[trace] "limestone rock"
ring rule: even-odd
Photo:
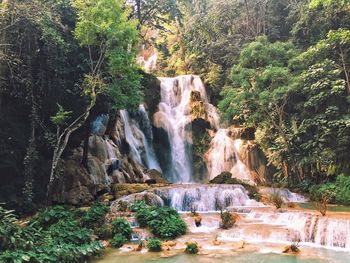
[[[166,184],[170,183],[164,178],[163,178],[162,174],[158,171],[154,169],[152,169],[147,171],[146,176],[148,176],[150,179],[155,181],[155,183]]]

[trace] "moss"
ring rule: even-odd
[[[200,93],[197,91],[192,91],[190,96],[190,111],[192,119],[193,120],[200,119],[207,120],[208,117],[205,105],[203,101],[201,101]]]

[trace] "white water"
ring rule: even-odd
[[[207,166],[210,180],[214,178],[221,173],[225,171],[230,172],[234,177],[239,179],[250,183],[255,184],[253,179],[252,179],[248,170],[241,160],[239,156],[239,151],[243,140],[238,139],[234,139],[228,135],[228,129],[219,129],[212,140],[210,144],[210,148],[206,154]]]
[[[350,220],[346,220],[323,217],[314,214],[302,212],[287,212],[283,213],[265,212],[252,212],[242,216],[243,218],[242,223],[237,228],[222,233],[220,238],[225,239],[246,240],[252,242],[269,242],[273,243],[294,242],[298,243],[298,242],[331,248],[342,248],[350,251]]]
[[[238,207],[260,207],[264,205],[249,198],[243,186],[239,185],[179,185],[168,187],[154,189],[140,193],[131,195],[121,198],[122,201],[133,202],[136,200],[142,200],[144,197],[153,203],[161,206],[166,205],[174,208],[180,211],[190,211],[193,209],[204,212],[213,211],[218,211],[222,209]],[[114,204],[118,205],[118,199]]]
[[[191,92],[193,90],[199,91],[202,97],[205,97],[204,88],[200,81],[191,81],[194,79],[200,80],[199,77],[194,76],[181,76],[174,78],[158,78],[161,82],[161,101],[159,104],[159,110],[155,115],[154,121],[156,126],[162,128],[167,132],[170,143],[171,151],[172,168],[170,181],[181,183],[187,183],[192,181],[191,152],[190,147],[188,142],[191,140],[191,133],[190,129],[191,117],[189,105]]]
[[[285,203],[290,203],[288,202],[297,203],[304,203],[308,201],[308,199],[301,195],[296,193],[294,193],[287,189],[283,188],[276,188],[264,187],[260,187],[258,192],[264,195],[268,195],[270,196],[271,194],[278,193],[282,198]]]
[[[151,142],[148,141],[145,135],[140,128],[137,122],[131,119],[128,112],[125,110],[121,110],[120,113],[124,124],[124,128],[125,136],[130,148],[130,152],[133,159],[135,161],[142,165],[144,165],[149,169],[155,169],[161,171],[160,167],[156,158]],[[143,105],[139,106],[139,111],[143,116],[142,120],[149,123],[148,117],[145,117],[147,113],[146,113]]]

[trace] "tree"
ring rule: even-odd
[[[241,52],[239,59],[239,63],[232,68],[232,86],[224,89],[221,94],[223,97],[219,104],[219,108],[226,119],[239,119],[247,126],[253,126],[258,128],[258,133],[262,133],[264,136],[257,136],[265,152],[268,156],[270,162],[274,164],[289,181],[293,181],[293,177],[297,172],[295,165],[295,160],[290,145],[290,139],[288,135],[289,126],[286,121],[288,113],[287,108],[289,101],[291,92],[295,89],[295,79],[291,71],[288,67],[289,62],[297,53],[292,44],[279,42],[269,43],[266,37],[261,37],[247,45]]]
[[[140,80],[135,61],[137,37],[136,22],[128,19],[130,12],[128,9],[123,9],[123,2],[112,0],[101,0],[97,1],[91,0],[74,0],[73,4],[77,11],[78,19],[75,30],[75,35],[80,44],[88,49],[90,70],[85,76],[81,83],[81,87],[84,95],[88,97],[90,101],[85,110],[82,114],[67,126],[63,130],[59,135],[54,151],[48,188],[48,195],[56,176],[57,167],[62,154],[67,145],[70,135],[84,124],[96,102],[97,95],[104,93],[107,94],[112,98],[115,108],[126,107],[136,107],[140,102],[142,96],[139,90]]]

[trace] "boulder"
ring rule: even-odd
[[[154,169],[152,169],[147,171],[146,176],[147,176],[150,178],[144,182],[148,184],[155,184],[157,183],[162,184],[168,184],[169,182],[164,178],[163,178],[162,174],[158,171]]]
[[[76,205],[88,204],[94,200],[95,191],[94,182],[84,167],[82,167],[81,163],[75,160],[68,160],[64,162],[64,173],[60,180],[56,180],[53,185],[53,188],[51,197],[51,201],[55,203],[65,203],[69,204]]]

